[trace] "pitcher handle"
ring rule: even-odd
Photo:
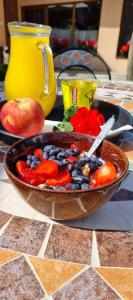
[[[52,51],[50,47],[48,47],[50,46],[42,43],[39,43],[38,46],[40,50],[41,48],[42,53],[44,66],[45,82],[44,90],[42,91],[41,95],[43,98],[46,94],[46,96],[50,96],[52,94],[54,87],[54,68],[52,58],[51,60],[49,60],[48,55],[49,54],[51,55],[51,59],[52,57]],[[50,70],[53,69],[53,78],[51,82],[50,78],[50,74],[49,70]],[[51,63],[51,69],[49,66]]]

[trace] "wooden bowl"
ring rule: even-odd
[[[71,143],[75,143],[81,151],[88,150],[93,142],[95,138],[85,134],[75,133],[51,132],[42,134],[28,138],[23,139],[14,144],[8,151],[5,157],[4,166],[8,176],[10,180],[16,189],[29,204],[37,210],[51,218],[57,220],[71,220],[80,218],[95,211],[99,207],[109,200],[117,190],[121,182],[127,174],[128,168],[128,160],[126,156],[122,150],[110,142],[106,140],[102,143],[97,152],[96,155],[100,156],[102,159],[111,161],[118,167],[119,173],[119,178],[115,179],[112,183],[96,188],[92,188],[88,190],[69,191],[47,190],[41,190],[40,188],[32,186],[20,180],[17,175],[15,171],[15,165],[17,160],[22,159],[28,154],[34,151],[35,148],[43,147],[48,144],[55,144],[56,146],[60,146],[64,148],[69,147]]]

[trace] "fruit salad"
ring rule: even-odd
[[[65,149],[58,146],[52,145],[47,145],[43,148],[37,149],[34,150],[34,153],[28,154],[24,160],[17,161],[16,166],[16,171],[20,179],[27,183],[31,185],[36,186],[42,189],[67,190],[84,190],[89,189],[95,187],[99,187],[104,185],[110,183],[120,175],[117,168],[112,162],[108,161],[104,161],[100,158],[94,155],[88,158],[85,151],[81,152],[75,144],[71,144],[70,147]]]

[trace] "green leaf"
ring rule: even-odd
[[[63,121],[69,121],[72,116],[77,112],[78,106],[74,105],[72,106],[65,111],[64,113],[64,117]]]
[[[57,124],[57,126],[54,126],[53,131],[57,131],[68,132],[72,132],[73,130],[73,125],[72,127],[71,123],[64,121],[61,123]]]

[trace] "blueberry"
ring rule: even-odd
[[[82,183],[84,184],[81,184],[81,190],[88,189],[90,188],[90,185],[86,183]]]
[[[60,170],[65,169],[63,168],[67,166],[67,161],[68,160],[64,159],[63,160],[59,162],[59,168]]]
[[[73,169],[73,165],[72,164],[68,164],[67,167],[67,168],[71,173]]]
[[[73,155],[79,155],[80,154],[80,150],[76,149],[71,150],[73,151]]]
[[[46,159],[48,159],[48,153],[46,152],[43,153],[43,158]]]
[[[81,170],[82,164],[82,162],[81,161],[77,161],[74,165],[74,169],[79,170]]]
[[[66,149],[66,154],[71,156],[73,152],[72,149]]]
[[[63,186],[56,186],[55,189],[58,190],[64,190],[66,188]]]
[[[82,156],[84,157],[80,157],[80,161],[81,161],[83,167],[87,162],[91,161],[89,160],[91,159],[86,156]]]
[[[99,167],[103,165],[103,162],[100,160],[98,160],[98,165]]]
[[[56,157],[55,156],[51,156],[50,155],[49,160],[55,160]]]
[[[90,162],[93,163],[97,164],[97,167],[100,166],[104,165],[102,164],[104,163],[100,160],[99,159],[99,158],[93,155],[93,156],[90,157]]]
[[[36,167],[36,163],[34,162],[33,161],[30,165],[31,168],[35,168]]]
[[[63,158],[67,157],[67,155],[65,151],[62,151],[57,154],[57,159],[61,160]]]
[[[47,152],[48,152],[56,147],[54,146],[56,145],[49,145],[45,146],[43,150]]]
[[[73,170],[72,173],[72,177],[79,176],[82,174],[77,170]]]
[[[31,160],[27,159],[27,163],[29,167],[31,163]]]
[[[78,175],[80,176],[74,176],[73,179],[74,183],[80,183],[80,184],[84,183],[88,183],[89,182],[89,178],[87,176],[83,175]]]
[[[27,159],[30,160],[32,157],[32,155],[27,155]]]
[[[66,154],[72,156],[76,156],[80,154],[80,151],[76,149],[66,149]]]
[[[93,161],[89,162],[89,165],[90,171],[95,171],[98,167],[98,163]]]
[[[66,185],[66,188],[72,190],[79,190],[80,189],[80,185],[76,183],[70,183]]]
[[[49,155],[51,156],[52,155],[56,155],[60,152],[61,148],[60,147],[56,147],[56,148],[50,150]]]

